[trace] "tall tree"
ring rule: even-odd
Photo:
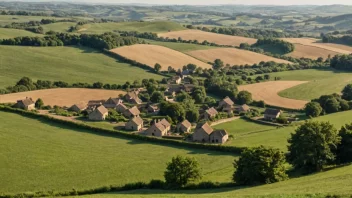
[[[352,122],[351,124],[347,124],[341,128],[339,132],[339,136],[341,137],[341,142],[338,146],[337,151],[337,160],[339,163],[343,163],[352,162]]]
[[[347,84],[349,85],[346,85],[342,91],[342,98],[349,101],[352,100],[352,84]]]
[[[319,103],[315,102],[310,102],[306,104],[305,108],[305,112],[307,116],[313,117],[317,117],[321,114],[323,109],[322,108]]]
[[[249,104],[253,101],[252,98],[252,94],[250,92],[243,90],[245,91],[240,91],[237,95],[236,99],[237,103],[241,105],[245,104]]]
[[[158,63],[157,62],[154,66],[154,69],[156,73],[159,73],[161,69],[161,65]]]

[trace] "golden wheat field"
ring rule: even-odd
[[[306,105],[307,101],[284,98],[278,95],[279,92],[286,89],[305,83],[307,83],[307,81],[267,81],[269,82],[265,82],[239,86],[239,91],[245,90],[251,93],[254,100],[261,100],[265,101],[265,103],[270,105],[293,109],[301,109]]]
[[[203,68],[211,68],[211,65],[205,63],[192,57],[177,51],[162,46],[154,45],[140,44],[128,46],[112,49],[111,52],[113,52],[131,60],[137,61],[137,62],[148,65],[152,67],[157,63],[158,63],[162,66],[162,70],[167,70],[169,65],[170,66],[175,69],[182,69],[183,66],[191,63]]]
[[[238,46],[242,43],[245,43],[252,44],[256,43],[257,39],[238,36],[233,36],[214,33],[202,31],[200,30],[184,30],[180,31],[174,31],[166,33],[161,33],[157,35],[160,37],[169,38],[173,38],[177,39],[180,37],[184,40],[198,40],[198,42],[202,42],[205,40],[209,42],[214,43],[221,45],[225,45]]]
[[[243,50],[232,48],[217,48],[215,49],[203,50],[199,50],[188,52],[190,55],[198,59],[202,60],[206,62],[214,62],[215,59],[221,59],[225,64],[236,65],[244,65],[248,64],[251,65],[260,63],[262,61],[266,62],[273,61],[279,63],[286,63],[290,64],[291,62],[284,60],[275,58],[261,54],[253,52],[247,50]]]
[[[74,104],[86,102],[86,103],[90,100],[106,100],[111,97],[116,98],[121,94],[125,93],[124,91],[116,90],[106,90],[78,88],[60,88],[56,89],[52,89],[38,90],[33,91],[16,93],[10,94],[0,95],[0,103],[14,103],[18,100],[28,97],[33,98],[31,99],[36,100],[39,98],[43,99],[45,105],[49,105],[54,106],[54,105],[61,106],[66,106],[68,107]]]

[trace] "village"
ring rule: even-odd
[[[119,117],[118,121],[110,121],[110,123],[118,123],[118,130],[134,133],[141,135],[178,139],[193,142],[219,144],[225,144],[229,139],[229,133],[223,129],[213,129],[212,125],[231,121],[252,112],[252,108],[246,104],[240,105],[236,105],[228,96],[217,102],[217,106],[205,107],[199,107],[199,120],[193,123],[185,119],[176,123],[171,120],[168,115],[160,116],[160,104],[156,103],[144,102],[138,96],[146,90],[140,89],[135,89],[128,92],[124,95],[112,98],[97,100],[91,100],[87,102],[82,102],[74,104],[70,107],[55,107],[57,110],[45,111],[50,115],[56,114],[56,117],[65,119],[67,116],[58,113],[58,108],[67,113],[72,112],[76,117],[83,116],[83,121],[88,122],[106,122],[110,114]],[[168,80],[168,87],[165,91],[165,100],[169,103],[177,103],[174,99],[177,94],[181,92],[185,92],[190,93],[195,86],[191,84],[182,84],[182,82],[186,82],[185,77],[175,76]],[[266,108],[263,116],[255,118],[258,120],[275,125],[274,121],[279,118],[282,113],[280,109]],[[31,111],[36,110],[35,101],[31,98],[27,98],[18,100],[14,107]]]

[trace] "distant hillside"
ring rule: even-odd
[[[314,20],[319,23],[328,24],[340,22],[348,20],[352,20],[352,14],[343,14],[345,15],[341,15],[329,17],[316,17]]]

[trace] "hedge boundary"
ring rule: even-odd
[[[8,106],[0,105],[0,111],[14,113],[27,117],[32,118],[40,118],[45,120],[54,122],[75,128],[86,130],[93,132],[107,135],[116,137],[120,137],[127,138],[144,141],[152,143],[156,143],[161,144],[167,146],[174,145],[172,146],[184,147],[194,149],[203,149],[211,151],[225,152],[237,155],[240,155],[243,150],[247,148],[243,147],[239,147],[218,145],[205,144],[185,142],[183,141],[178,141],[170,139],[164,139],[148,136],[144,136],[118,131],[89,126],[82,123],[78,123],[65,120],[63,120],[46,115],[41,115],[31,111],[27,111],[20,109],[16,109]]]

